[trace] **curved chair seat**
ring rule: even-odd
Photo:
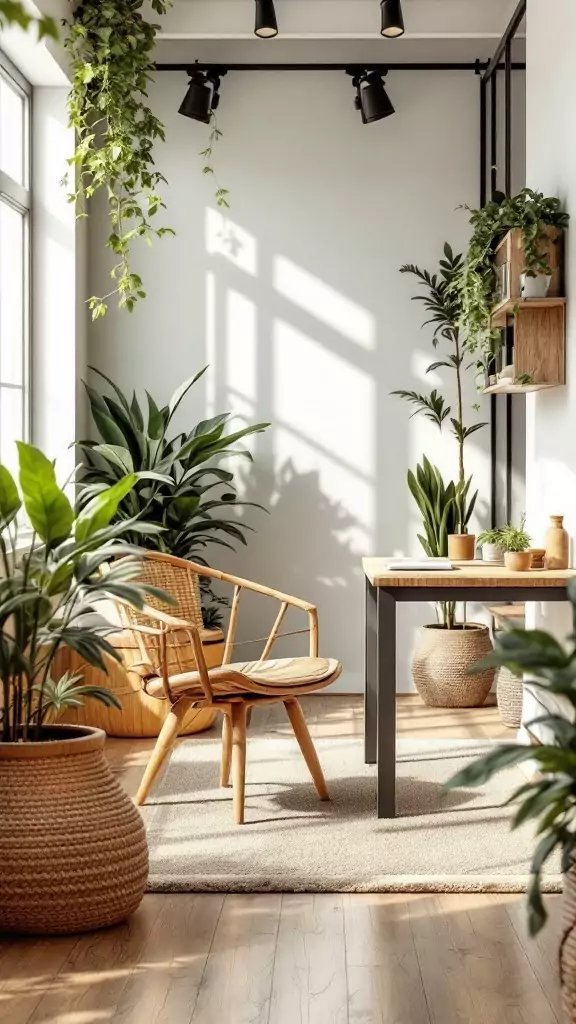
[[[233,663],[211,671],[210,682],[215,701],[220,697],[232,697],[236,695],[277,695],[277,691],[281,690],[289,695],[304,688],[308,692],[329,684],[341,673],[338,661],[319,657],[298,657],[262,661]],[[199,672],[185,672],[168,677],[170,689],[174,697],[197,695],[198,701],[205,698]],[[149,696],[164,697],[164,683],[161,677],[153,677],[146,680],[145,689]]]

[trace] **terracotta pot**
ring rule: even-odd
[[[532,560],[531,569],[544,569],[544,561],[546,552],[544,548],[529,548],[532,555]]]
[[[471,561],[475,559],[476,540],[475,535],[469,534],[455,534],[453,535],[448,535],[448,558],[454,561]]]
[[[532,565],[532,553],[529,549],[525,551],[517,552],[506,551],[504,555],[504,560],[505,566],[509,571],[520,572],[530,570]]]
[[[414,681],[417,691],[427,705],[448,708],[482,706],[494,682],[495,669],[489,669],[477,675],[470,675],[468,671],[471,665],[485,657],[492,649],[492,644],[487,626],[475,623],[467,623],[465,629],[461,626],[452,630],[436,625],[425,626],[413,658],[412,668]]]
[[[545,560],[544,564],[547,569],[568,569],[570,560],[570,550],[569,537],[567,532],[563,527],[563,516],[553,514],[550,518],[550,526],[546,533],[545,542],[546,547]]]
[[[148,873],[148,856],[145,829],[139,813],[114,776],[104,755],[105,734],[100,730],[57,725],[43,729],[45,739],[40,742],[0,743],[0,931],[42,934],[73,933],[106,927],[122,921],[137,909],[145,892]]]

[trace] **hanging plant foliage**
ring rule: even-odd
[[[79,216],[86,216],[86,201],[103,188],[107,196],[111,230],[106,243],[117,259],[111,271],[113,286],[107,294],[88,299],[94,320],[106,314],[108,300],[117,295],[119,307],[132,311],[138,299],[146,297],[141,278],[130,269],[132,246],[139,238],[151,245],[153,238],[175,233],[169,227],[155,227],[153,218],[165,206],[157,187],[167,179],[154,166],[153,149],[156,140],[165,140],[164,126],[148,106],[147,91],[153,69],[151,55],[159,27],[142,18],[143,0],[84,0],[76,9],[65,45],[71,57],[74,78],[68,102],[70,123],[77,133],[76,151],[71,161],[76,175],[75,190],[69,198],[79,206]],[[165,14],[171,0],[152,0],[151,6],[157,14]]]
[[[215,110],[211,111],[211,124],[207,147],[198,154],[204,159],[203,168],[204,175],[212,175],[215,183],[215,197],[218,207],[230,208],[230,204],[228,198],[229,194],[229,190],[221,186],[213,166],[213,153],[214,147],[221,138],[224,133],[218,128]]]
[[[26,32],[32,24],[36,26],[39,40],[45,37],[57,39],[58,33],[55,21],[51,16],[43,15],[36,17],[29,12],[20,0],[0,0],[0,29],[4,29],[16,24]]]

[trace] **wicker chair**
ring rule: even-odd
[[[341,672],[339,661],[318,657],[318,610],[310,603],[243,579],[165,554],[148,552],[143,562],[142,578],[169,593],[176,599],[176,616],[165,612],[159,602],[154,601],[142,611],[137,612],[125,607],[120,609],[125,628],[132,630],[142,658],[137,667],[147,694],[170,702],[171,707],[145,772],[136,800],[139,806],[146,801],[155,779],[169,754],[179,733],[184,715],[191,706],[211,708],[223,714],[221,786],[227,787],[232,768],[234,822],[244,823],[246,743],[247,726],[252,707],[266,703],[283,703],[321,800],[329,799],[321,767],[301,709],[299,697],[325,687],[337,679]],[[222,666],[210,669],[206,666],[199,632],[201,621],[198,576],[207,576],[233,584],[234,590]],[[251,662],[231,662],[241,594],[245,589],[278,600],[280,608],[259,660]],[[269,660],[269,654],[278,635],[281,624],[290,605],[308,614],[308,629],[295,631],[310,633],[309,656]]]

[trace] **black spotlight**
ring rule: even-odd
[[[278,28],[274,4],[274,0],[256,0],[255,35],[260,38],[270,38],[275,37],[278,33]]]
[[[401,4],[401,0],[381,0],[381,9],[382,19],[381,34],[386,37],[396,38],[404,34],[405,30]]]
[[[361,111],[363,124],[367,124],[389,116],[396,112],[385,89],[381,76],[387,72],[373,70],[354,77],[353,84],[357,91],[355,102],[355,108]]]
[[[179,108],[179,113],[190,118],[206,123],[210,123],[212,111],[217,109],[219,102],[220,72],[205,72],[192,70],[190,74],[190,83],[186,94]]]

